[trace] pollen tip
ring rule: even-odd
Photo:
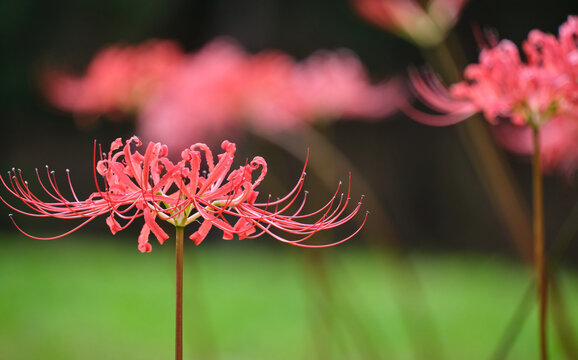
[[[67,168],[66,171],[67,173],[71,171],[69,169],[68,170]]]
[[[7,215],[10,217],[13,217],[13,214],[11,213]]]
[[[361,196],[361,200],[363,200],[365,198],[365,194],[362,194]]]

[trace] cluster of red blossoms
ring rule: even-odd
[[[479,63],[470,65],[465,69],[464,80],[451,86],[448,91],[434,77],[413,75],[412,82],[420,98],[432,108],[446,114],[440,117],[414,113],[416,120],[432,125],[444,126],[460,121],[480,111],[491,124],[498,125],[495,129],[497,137],[508,149],[526,155],[533,152],[532,128],[540,128],[541,152],[546,170],[557,169],[568,173],[578,166],[578,17],[571,16],[560,28],[557,36],[533,29],[522,46],[527,61],[522,60],[517,47],[511,41],[503,40],[481,51]]]
[[[178,139],[203,138],[237,127],[241,124],[267,131],[292,130],[309,121],[348,117],[361,118],[381,118],[394,111],[399,88],[395,82],[371,84],[365,68],[354,54],[346,50],[319,52],[299,62],[283,52],[271,50],[250,55],[230,39],[216,39],[197,52],[186,54],[172,42],[155,40],[134,46],[109,46],[96,55],[83,76],[78,77],[52,70],[45,78],[44,87],[48,100],[63,110],[74,112],[82,120],[89,120],[91,115],[130,113],[136,115],[138,132],[143,137],[181,146],[190,144],[188,140]]]
[[[142,144],[136,136],[124,142],[119,138],[111,144],[110,152],[95,163],[95,182],[97,190],[85,200],[79,200],[68,177],[72,200],[67,200],[57,185],[54,173],[47,170],[47,182],[42,180],[37,170],[38,181],[51,200],[44,201],[30,190],[28,182],[24,180],[19,170],[11,172],[8,180],[0,177],[0,181],[10,192],[27,206],[28,210],[22,210],[1,199],[5,204],[18,213],[36,217],[48,217],[64,219],[86,219],[81,224],[66,233],[50,238],[41,238],[29,235],[20,229],[25,235],[42,240],[55,239],[69,234],[102,215],[108,215],[106,222],[113,234],[129,226],[137,218],[144,217],[144,223],[138,239],[138,249],[142,252],[150,252],[149,234],[153,234],[161,244],[169,237],[157,222],[160,219],[182,229],[193,222],[200,224],[190,238],[197,245],[203,241],[213,226],[223,231],[223,239],[233,239],[235,234],[239,239],[254,238],[267,234],[282,242],[304,247],[326,247],[345,241],[357,233],[363,224],[351,235],[335,243],[316,245],[302,243],[318,231],[336,227],[352,219],[357,213],[361,205],[361,199],[350,212],[346,212],[350,200],[349,193],[338,195],[339,188],[331,199],[320,209],[311,213],[304,213],[307,192],[299,201],[305,175],[303,171],[294,189],[281,199],[258,202],[256,188],[263,180],[267,172],[267,162],[258,156],[236,170],[230,171],[236,149],[236,145],[225,140],[222,144],[223,152],[215,159],[210,149],[203,143],[193,145],[181,152],[181,160],[175,163],[169,160],[167,146],[160,143],[149,143],[144,154],[134,150]],[[103,177],[105,185],[103,189],[98,185],[97,173]]]

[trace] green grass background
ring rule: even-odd
[[[488,255],[412,255],[410,260],[418,275],[419,285],[413,286],[395,260],[382,262],[369,251],[348,245],[317,251],[302,250],[280,244],[263,247],[260,240],[232,241],[215,245],[216,239],[208,239],[200,247],[185,243],[184,356],[189,359],[490,359],[532,278],[531,270],[515,262]],[[0,235],[0,359],[13,360],[171,359],[173,355],[174,311],[174,247],[170,240],[163,246],[155,244],[151,254],[140,254],[136,248],[136,240],[128,237],[102,238],[73,235],[56,241],[35,241],[13,233]],[[508,359],[538,359],[535,305],[511,349]],[[559,276],[570,322],[578,328],[578,277],[575,271],[565,270]],[[552,359],[564,359],[556,330],[550,325],[550,348]]]

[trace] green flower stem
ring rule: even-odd
[[[182,320],[183,290],[183,249],[184,227],[176,227],[176,320],[175,343],[175,360],[182,360],[183,347]]]
[[[545,360],[548,358],[547,353],[546,321],[547,307],[547,272],[544,251],[545,246],[544,235],[543,191],[541,161],[540,151],[539,126],[533,127],[533,135],[534,147],[532,167],[533,177],[533,217],[535,270],[536,270],[538,296],[539,304],[539,335],[540,359]]]

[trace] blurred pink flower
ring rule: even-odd
[[[45,202],[31,192],[27,181],[23,179],[20,170],[10,172],[8,182],[1,176],[0,181],[9,192],[23,202],[28,209],[20,210],[1,198],[4,203],[18,213],[36,217],[48,217],[64,219],[86,219],[81,224],[66,233],[50,238],[41,238],[29,235],[18,228],[24,234],[36,239],[48,240],[58,238],[71,233],[102,215],[108,214],[106,222],[113,234],[129,226],[136,218],[143,217],[144,221],[138,240],[138,249],[142,252],[150,252],[152,248],[148,238],[151,232],[161,244],[169,237],[156,221],[160,219],[182,229],[193,222],[200,222],[200,227],[189,237],[197,245],[203,241],[213,226],[223,231],[223,239],[230,240],[235,234],[240,239],[258,237],[266,233],[282,242],[304,247],[326,247],[346,241],[358,232],[363,224],[350,236],[331,244],[311,245],[302,243],[319,231],[337,227],[352,219],[360,209],[361,199],[350,213],[345,212],[350,200],[349,187],[346,195],[336,193],[322,208],[311,213],[303,213],[307,192],[299,202],[298,197],[302,189],[305,174],[303,171],[294,189],[282,198],[274,201],[257,202],[258,193],[255,189],[263,180],[267,172],[267,162],[259,155],[245,165],[230,172],[236,149],[236,145],[225,140],[222,144],[223,152],[215,159],[211,151],[205,144],[197,143],[182,151],[181,160],[175,163],[168,159],[168,147],[160,143],[149,143],[144,154],[132,149],[142,145],[136,136],[123,143],[120,138],[112,142],[109,154],[95,164],[95,182],[97,190],[85,200],[78,199],[72,186],[68,172],[68,181],[73,200],[66,199],[57,185],[54,173],[47,170],[48,182],[42,180],[37,170],[37,178],[50,200]],[[101,189],[96,178],[97,173],[104,178],[105,188]],[[205,165],[208,171],[201,170]]]
[[[241,94],[241,106],[238,120],[246,120],[249,126],[256,127],[268,131],[296,130],[308,120],[313,120],[306,116],[306,105],[301,101],[294,85],[294,75],[297,64],[293,58],[286,54],[279,51],[270,50],[253,55],[245,65],[244,74],[245,91]]]
[[[508,121],[511,126],[501,125],[496,130],[501,143],[510,142],[506,147],[516,152],[528,154],[532,151],[527,134],[531,130],[515,130],[512,126],[541,128],[544,143],[542,153],[547,169],[558,167],[567,170],[578,162],[578,148],[574,145],[578,140],[578,134],[575,130],[578,117],[578,52],[575,40],[578,36],[578,18],[570,16],[567,22],[560,26],[559,37],[536,30],[531,31],[523,45],[523,49],[527,62],[523,61],[516,46],[508,40],[503,40],[489,48],[482,50],[479,59],[479,63],[467,66],[464,73],[464,80],[453,85],[448,90],[434,77],[429,74],[422,76],[412,72],[411,78],[413,87],[421,100],[444,115],[428,115],[409,107],[404,110],[417,121],[436,126],[443,126],[459,122],[480,111],[490,123],[496,125]],[[515,140],[516,133],[521,139]]]
[[[343,50],[335,52],[318,52],[303,61],[297,68],[294,75],[295,91],[305,106],[303,118],[339,118],[346,117],[371,119],[384,117],[389,114],[396,105],[400,96],[400,88],[393,83],[380,84],[369,86],[369,78],[363,66],[357,57],[351,52]]]
[[[405,0],[353,0],[354,6],[360,15],[375,24],[383,28],[407,39],[421,46],[429,46],[436,45],[444,39],[447,31],[455,25],[466,0],[431,0],[427,1]]]
[[[136,114],[138,132],[142,137],[181,147],[191,143],[191,139],[221,138],[224,131],[230,136],[233,132],[246,126],[261,131],[293,131],[312,121],[352,117],[372,119],[385,117],[396,110],[402,93],[396,81],[372,84],[362,64],[354,54],[345,50],[333,52],[319,52],[300,62],[279,51],[269,50],[253,55],[249,54],[237,44],[229,39],[219,38],[209,43],[198,52],[184,55],[172,42],[153,41],[132,47],[111,46],[96,55],[83,78],[53,73],[46,76],[45,87],[49,100],[62,109],[69,110],[80,116],[131,112]]]
[[[552,71],[544,66],[540,66],[530,63],[523,63],[515,45],[509,41],[503,39],[499,44],[489,49],[482,50],[479,64],[473,64],[466,67],[464,74],[465,80],[451,86],[449,92],[445,91],[435,79],[426,77],[421,78],[414,74],[412,82],[419,95],[426,103],[430,104],[437,110],[453,115],[457,115],[462,120],[477,112],[481,111],[489,122],[496,124],[502,118],[507,118],[514,124],[519,125],[532,124],[539,125],[550,117],[553,111],[564,111],[567,104],[564,96],[567,91],[568,78],[567,74],[556,71]],[[442,120],[438,125],[445,125]]]
[[[554,116],[545,124],[540,128],[540,143],[542,159],[542,165],[545,172],[550,172],[557,171],[564,175],[570,177],[578,166],[578,121],[572,118],[561,116]],[[513,153],[526,157],[531,156],[534,150],[532,138],[532,129],[527,126],[517,126],[506,123],[501,123],[493,128],[494,136],[501,145]]]
[[[137,123],[137,131],[143,138],[159,140],[173,146],[181,147],[195,139],[218,138],[223,131],[232,129],[239,115],[240,107],[240,97],[245,86],[243,70],[247,61],[248,55],[237,45],[225,40],[218,40],[209,44],[196,54],[189,54],[179,69],[163,85],[151,100],[143,106]]]
[[[143,137],[177,144],[186,142],[193,138],[206,138],[225,131],[231,132],[244,126],[266,132],[295,130],[307,122],[323,119],[333,119],[347,117],[370,118],[381,118],[396,110],[401,87],[394,82],[372,85],[360,61],[352,53],[344,51],[316,53],[299,64],[289,56],[278,51],[267,51],[254,55],[248,54],[232,41],[218,38],[196,53],[191,55],[178,72],[160,88],[158,92],[144,108],[139,119],[138,130]]]
[[[142,44],[135,46],[113,45],[102,49],[94,58],[89,65],[84,75],[79,77],[70,75],[61,71],[51,70],[46,73],[43,80],[44,91],[49,101],[59,108],[81,115],[98,115],[119,112],[132,112],[140,109],[157,90],[161,83],[179,67],[185,56],[179,47],[172,41],[150,40]]]

